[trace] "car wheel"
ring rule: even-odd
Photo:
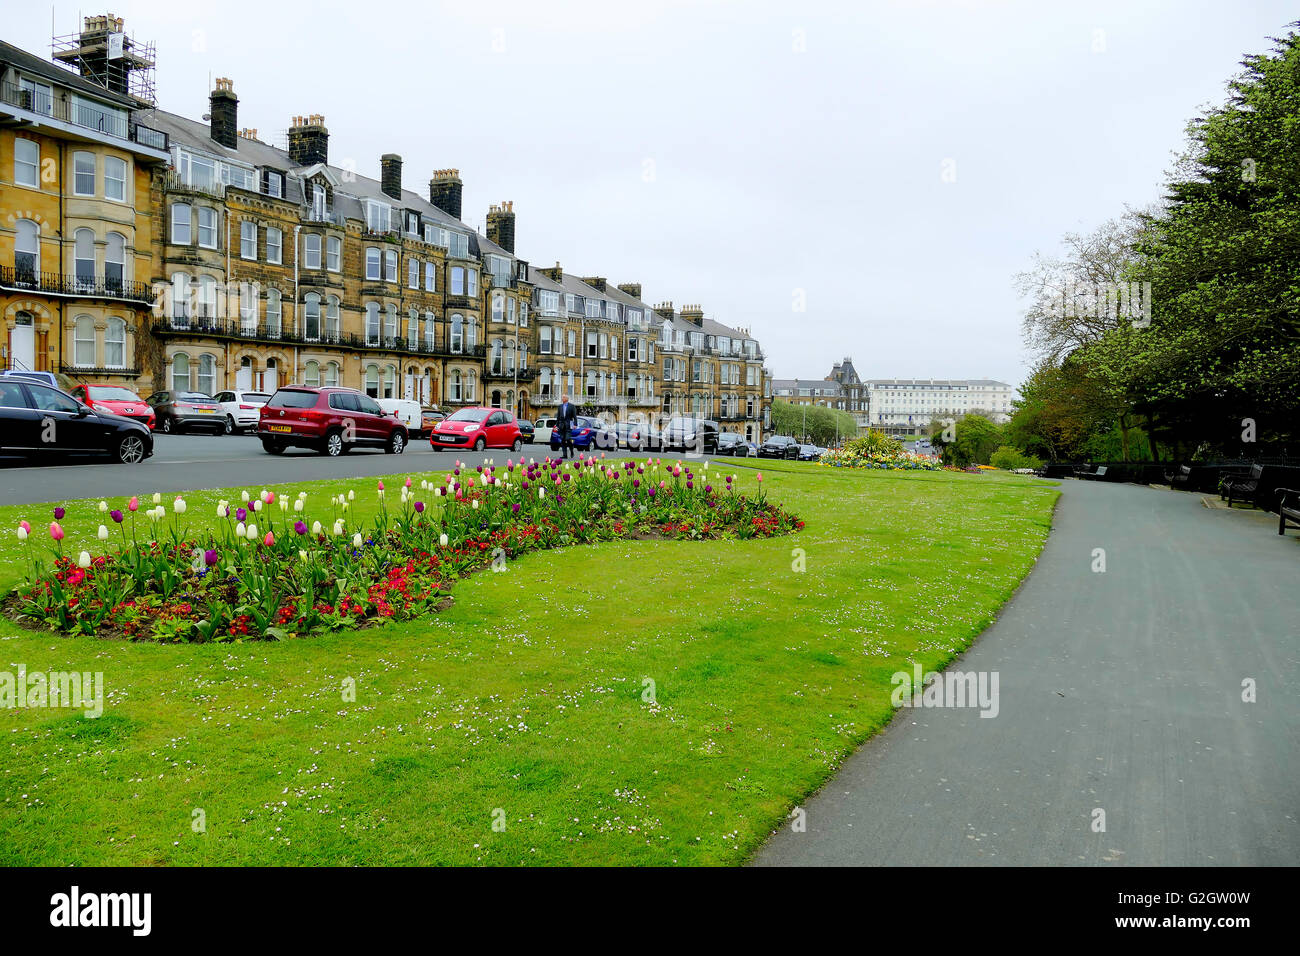
[[[265,451],[273,455],[279,455],[283,453],[285,449],[284,445],[278,442],[266,439],[263,439],[262,443]]]
[[[405,434],[399,430],[395,430],[391,435],[386,449],[388,453],[398,455],[403,454],[406,444]]]
[[[229,415],[226,418],[224,430],[226,434],[233,434],[238,430],[233,417]]]
[[[167,434],[173,434],[174,428],[171,417],[165,417],[162,422],[162,431]]]
[[[119,463],[136,464],[142,461],[145,456],[145,447],[143,439],[137,435],[127,435],[119,441],[116,451],[116,456]]]
[[[328,433],[323,444],[320,449],[320,453],[332,457],[337,457],[344,453],[345,443],[341,432],[336,430]]]
[[[486,442],[484,436],[479,436],[474,443],[473,447],[475,451],[483,451],[486,447]]]
[[[523,446],[523,441],[521,437],[515,440],[512,447],[514,452],[518,452],[522,450]]]

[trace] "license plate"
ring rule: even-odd
[[[446,442],[455,442],[456,439],[452,436],[439,435],[438,437],[439,441]]]
[[[196,411],[205,414],[211,414],[215,412],[215,409],[209,408],[197,408]]]
[[[284,425],[267,425],[269,431],[279,433],[291,433],[292,430],[290,426]]]

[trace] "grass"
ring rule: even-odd
[[[501,574],[484,573],[457,585],[454,607],[418,622],[279,643],[160,646],[33,633],[0,619],[0,671],[103,671],[106,688],[105,714],[95,720],[67,710],[0,709],[0,865],[621,864],[731,864],[743,862],[856,746],[889,721],[892,672],[941,667],[986,627],[1034,562],[1048,531],[1056,490],[1042,483],[1001,474],[857,472],[785,463],[762,470],[764,489],[808,522],[801,534],[768,540],[616,542],[526,555]],[[44,505],[0,507],[0,589],[16,584],[22,556],[11,530],[25,516],[39,532],[52,518]],[[92,546],[99,517],[95,499],[67,503],[65,551]],[[363,480],[279,485],[276,492],[309,491],[309,503],[352,486],[368,502],[374,486]],[[238,498],[227,490],[188,494],[189,517],[212,515],[217,497]],[[742,491],[754,489],[755,472],[737,468]]]

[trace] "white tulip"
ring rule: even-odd
[[[538,495],[539,499],[544,499],[546,490],[544,487],[538,489]]]
[[[109,536],[109,532],[106,526],[101,524],[98,528],[97,535],[98,539],[102,541],[107,539]]]
[[[258,536],[257,533],[257,526],[254,524],[249,524],[247,527],[246,535],[249,540],[256,540]]]
[[[20,526],[17,530],[17,536],[20,541],[26,541],[28,538],[28,531]]]
[[[299,492],[298,496],[298,500],[305,500],[307,496],[307,492]]]
[[[298,550],[299,557],[301,561],[306,561],[308,558],[308,551],[301,549]]]
[[[342,503],[342,509],[345,513],[349,508],[349,506],[347,502]]]
[[[303,500],[299,499],[295,501],[293,507],[295,512],[302,512],[304,504]]]
[[[238,522],[235,528],[235,532],[236,536],[241,538],[246,537],[246,525],[242,522]]]
[[[472,508],[476,511],[479,507],[479,502],[476,498],[472,502]]]
[[[278,499],[279,506],[282,512],[287,511],[288,507],[288,500],[282,497]]]
[[[161,502],[161,493],[153,493],[152,500],[155,505]]]
[[[440,546],[446,547],[449,542],[448,536],[445,533],[440,536],[439,540]]]
[[[249,495],[246,491],[242,491],[241,494],[242,503],[248,503],[250,499]]]
[[[363,539],[361,533],[355,533],[352,539],[352,543],[354,548],[359,549],[363,546]]]
[[[263,506],[263,502],[259,499],[252,502],[252,505],[254,512],[260,512]]]
[[[173,509],[176,514],[184,514],[187,509],[187,504],[181,497],[174,500]]]
[[[216,516],[219,518],[224,518],[228,517],[229,513],[228,505],[223,502],[218,504],[216,510]]]
[[[310,531],[314,535],[320,535],[322,531],[322,526],[320,521],[314,521]]]
[[[355,495],[353,490],[348,490],[347,497],[348,501],[354,500]]]
[[[99,503],[99,511],[102,513],[108,511],[108,506],[106,501],[101,500]]]
[[[82,550],[78,558],[78,566],[84,569],[91,567],[91,557],[89,552]]]

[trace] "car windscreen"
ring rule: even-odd
[[[448,421],[461,422],[482,422],[490,413],[491,409],[471,408],[459,410],[449,417]]]
[[[315,407],[317,399],[317,394],[313,392],[281,389],[277,391],[267,403],[267,407],[280,408],[294,408],[298,409]]]
[[[118,386],[89,386],[87,390],[89,397],[96,401],[122,401],[141,402],[140,398],[133,392],[126,388]]]

